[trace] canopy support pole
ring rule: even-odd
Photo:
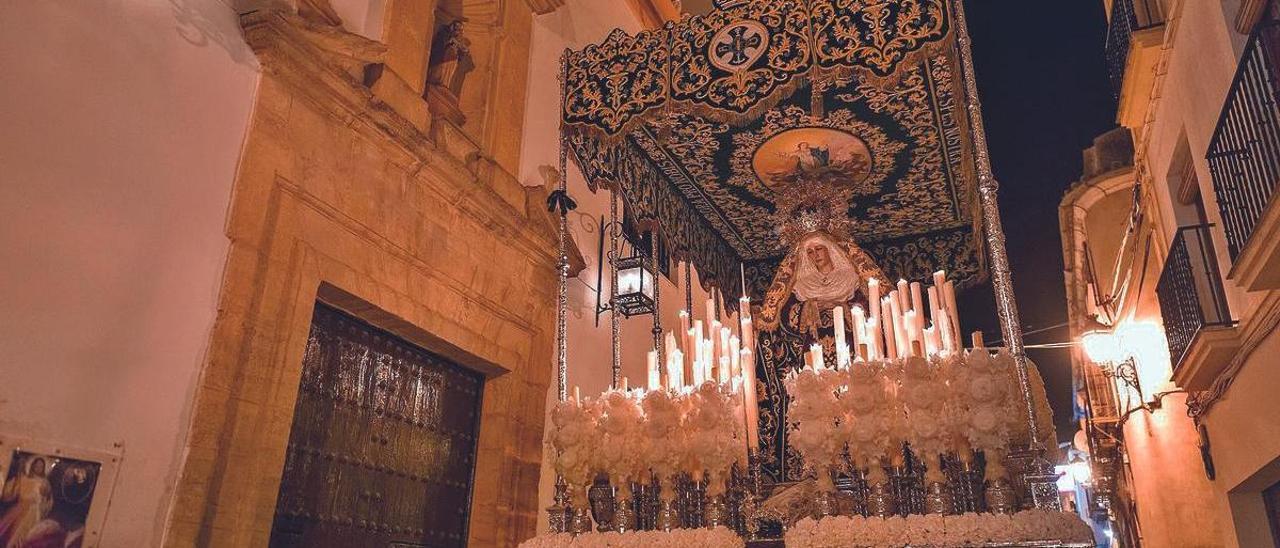
[[[1041,442],[1039,428],[1028,368],[1029,367],[1012,279],[997,196],[999,185],[993,175],[972,59],[971,44],[962,0],[954,0],[955,22],[964,81],[967,116],[972,133],[980,202],[990,263],[993,289],[1004,340],[1014,359],[1020,392],[1024,402],[1028,424],[1030,459],[1024,472],[1024,481],[1030,492],[1032,503],[1038,508],[1061,510],[1052,464],[1045,457],[1045,448]]]

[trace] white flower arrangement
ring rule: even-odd
[[[624,533],[610,532],[596,532],[574,535],[566,533],[542,535],[521,543],[519,548],[685,548],[689,547],[708,548],[745,548],[745,542],[735,532],[723,527],[712,529],[679,529],[668,532],[658,531],[637,531]]]
[[[878,465],[888,459],[900,459],[897,449],[905,440],[928,465],[930,481],[942,481],[938,455],[955,452],[961,459],[972,459],[973,450],[985,450],[992,477],[1003,477],[1002,459],[1012,441],[1026,439],[1025,407],[1017,381],[1015,361],[1005,350],[994,355],[986,349],[976,349],[965,354],[888,361],[856,362],[847,369],[804,370],[788,378],[786,386],[791,396],[789,419],[797,428],[790,441],[811,468],[822,471],[838,464],[843,449],[847,448],[855,466],[869,470],[878,481]],[[1053,437],[1051,418],[1040,377],[1031,372],[1032,389],[1043,434]]]
[[[1060,544],[1092,545],[1093,532],[1076,514],[1036,509],[1010,515],[970,513],[952,516],[926,515],[896,516],[888,518],[835,516],[818,520],[804,518],[787,531],[784,540],[787,547],[820,548],[883,548],[934,546],[938,547],[981,546],[1006,543],[1035,542],[1056,542]]]
[[[600,462],[599,453],[595,450],[596,425],[600,409],[589,398],[580,403],[572,400],[557,403],[553,408],[551,417],[553,426],[551,437],[551,444],[556,453],[555,466],[557,471],[569,485],[575,487],[570,491],[576,499],[575,504],[585,503],[585,487],[592,480]]]
[[[847,377],[843,372],[832,369],[815,370],[806,369],[787,379],[787,389],[793,395],[788,412],[789,418],[796,428],[790,439],[792,444],[805,460],[806,465],[816,473],[821,487],[829,490],[834,488],[828,471],[836,465],[844,446],[844,440],[832,433],[836,431],[838,421],[843,417],[843,411],[836,394],[837,387],[845,383]]]
[[[685,397],[689,408],[685,418],[688,429],[689,440],[686,447],[688,454],[685,469],[693,473],[696,478],[704,469],[707,474],[709,495],[719,495],[725,492],[730,471],[733,465],[742,461],[745,438],[745,426],[741,420],[740,401],[728,387],[709,381],[699,386],[695,391]]]
[[[904,362],[899,396],[908,414],[905,438],[917,454],[926,462],[930,481],[943,481],[939,456],[950,449],[952,434],[944,413],[949,391],[945,379],[940,370],[940,364],[918,357],[909,357]]]

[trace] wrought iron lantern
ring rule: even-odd
[[[650,268],[648,257],[641,253],[637,253],[631,256],[618,258],[616,262],[616,282],[617,291],[614,305],[618,311],[628,317],[653,313],[655,309],[654,289],[655,278]]]

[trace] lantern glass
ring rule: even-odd
[[[617,305],[623,314],[629,316],[651,313],[654,308],[654,289],[655,279],[647,264],[645,256],[639,255],[617,259]]]

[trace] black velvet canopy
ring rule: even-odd
[[[890,276],[925,280],[933,270],[944,269],[962,285],[985,276],[976,198],[971,136],[963,107],[964,86],[957,51],[950,0],[775,0],[768,2],[721,0],[714,11],[632,36],[616,30],[601,43],[566,53],[562,110],[565,145],[592,188],[617,186],[633,219],[658,230],[673,258],[690,260],[707,281],[732,297],[739,292],[739,264],[745,264],[748,290],[758,303],[784,253],[773,216],[779,192],[798,176],[820,177],[846,190],[854,237]]]

